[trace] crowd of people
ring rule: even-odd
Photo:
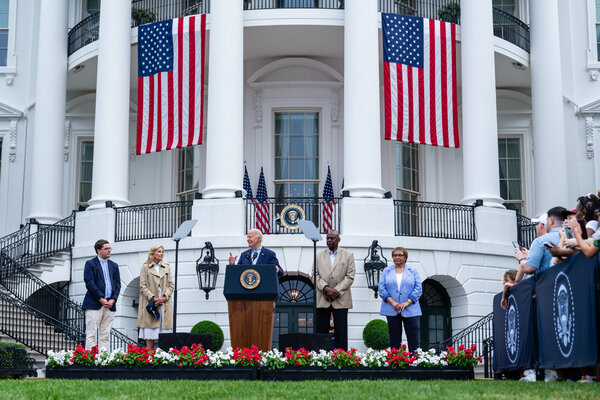
[[[600,232],[599,228],[600,210],[600,189],[597,194],[591,194],[578,197],[575,209],[569,210],[561,206],[553,207],[539,217],[532,220],[536,225],[536,236],[529,249],[523,248],[515,244],[514,256],[519,264],[518,270],[510,270],[504,273],[504,287],[501,306],[506,309],[508,288],[518,283],[550,268],[560,261],[580,251],[590,258],[596,255],[600,248]],[[594,369],[587,369],[545,370],[545,381],[562,380],[579,380],[583,382],[590,382],[596,373]],[[525,370],[521,379],[527,381],[532,381],[536,379],[534,370]]]

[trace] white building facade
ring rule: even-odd
[[[179,223],[189,217],[199,220],[190,237],[181,241],[178,258],[178,331],[185,332],[200,320],[211,320],[223,327],[229,345],[227,305],[222,291],[228,253],[238,254],[246,248],[245,231],[254,226],[254,205],[241,196],[245,166],[254,192],[262,167],[271,199],[271,231],[262,243],[276,252],[287,273],[285,289],[309,288],[308,277],[312,268],[312,242],[278,224],[276,217],[287,204],[301,204],[308,217],[322,230],[320,203],[329,168],[335,194],[334,227],[341,232],[341,246],[354,252],[357,270],[353,288],[354,307],[349,314],[349,345],[363,350],[362,329],[367,322],[378,317],[381,302],[368,287],[362,263],[373,240],[378,240],[391,263],[391,249],[401,245],[409,250],[408,264],[415,266],[426,286],[421,339],[431,343],[445,339],[491,312],[493,296],[501,290],[503,271],[516,267],[511,243],[519,239],[518,214],[533,217],[558,204],[573,209],[577,196],[600,189],[600,3],[596,0],[574,2],[531,0],[460,0],[457,50],[460,149],[451,149],[383,140],[383,87],[381,45],[381,12],[396,12],[432,18],[448,18],[446,0],[270,0],[154,1],[90,0],[0,0],[0,236],[8,235],[25,222],[52,224],[77,210],[71,262],[42,273],[46,284],[66,284],[74,301],[83,301],[83,265],[94,254],[93,243],[101,237],[112,242],[113,260],[119,263],[123,288],[114,327],[135,340],[140,268],[152,244],[164,244],[168,263],[175,264],[175,245],[169,238]],[[203,145],[135,156],[137,99],[137,24],[204,12],[208,13]],[[221,263],[217,286],[207,301],[198,288],[195,266],[205,242],[210,240]],[[279,302],[275,333],[310,331],[312,321],[310,303]]]

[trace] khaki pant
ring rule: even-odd
[[[111,311],[108,308],[102,307],[98,310],[85,310],[86,324],[86,342],[85,349],[91,349],[94,345],[98,344],[98,350],[105,349],[110,351],[109,342],[110,333],[115,316],[115,312]],[[97,343],[98,332],[99,330],[99,337]]]

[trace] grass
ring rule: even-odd
[[[352,381],[340,382],[318,381],[296,382],[222,381],[159,381],[155,380],[135,381],[116,380],[110,381],[70,380],[0,380],[0,391],[2,400],[17,399],[146,399],[193,399],[200,398],[209,400],[242,398],[247,399],[347,399],[433,399],[437,400],[468,399],[517,399],[521,400],[534,399],[598,399],[600,395],[600,386],[596,383],[533,382],[501,381]]]

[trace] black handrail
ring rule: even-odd
[[[330,206],[331,210],[331,226],[327,227],[323,220],[323,208],[326,201],[323,197],[299,197],[295,198],[266,198],[270,230],[269,234],[303,234],[299,228],[293,229],[287,228],[281,218],[281,214],[285,207],[293,204],[299,206],[304,211],[306,220],[311,220],[322,234],[326,234],[328,230],[340,231],[340,215],[339,208],[340,198],[333,198],[333,202]],[[254,199],[245,199],[246,211],[246,230],[257,228],[256,211],[258,200]]]
[[[18,230],[5,236],[0,239],[0,250],[4,248],[13,244],[14,243],[22,240],[29,235],[30,229],[30,224],[28,223],[23,226]]]
[[[536,225],[538,224],[532,222],[528,217],[524,216],[517,211],[516,210],[517,226],[517,239],[520,246],[528,249],[533,241],[536,237]]]
[[[85,334],[68,325],[48,315],[45,315],[32,307],[0,291],[0,331],[32,349],[42,354],[47,355],[49,350],[58,351],[74,348],[76,344],[85,341]]]
[[[447,7],[451,3],[460,3],[460,0],[379,0],[379,11],[381,12],[417,16],[424,18],[448,20],[443,13],[445,7]],[[453,22],[459,24],[461,20],[451,20],[447,22]]]
[[[493,365],[492,361],[493,353],[489,347],[489,338],[493,337],[493,322],[492,324],[493,313],[490,313],[453,336],[433,346],[439,351],[444,351],[449,346],[456,348],[461,345],[467,347],[473,344],[477,346],[478,353],[484,357],[484,365]],[[487,379],[489,371],[486,368],[485,374]]]
[[[530,28],[525,23],[514,16],[498,8],[494,7],[493,10],[493,26],[494,36],[501,38],[521,48],[527,52],[530,52]]]
[[[301,8],[324,9],[344,9],[344,0],[251,0],[249,1],[244,1],[244,10],[280,9],[281,8]]]
[[[176,202],[171,202],[147,204],[122,207],[115,208],[116,213],[115,228],[115,242],[147,239],[166,238],[172,236],[183,221],[190,219],[193,201],[178,201]]]
[[[395,236],[402,236],[427,237],[436,238],[470,240],[477,240],[474,218],[474,206],[467,205],[414,201],[394,200],[395,216]]]

